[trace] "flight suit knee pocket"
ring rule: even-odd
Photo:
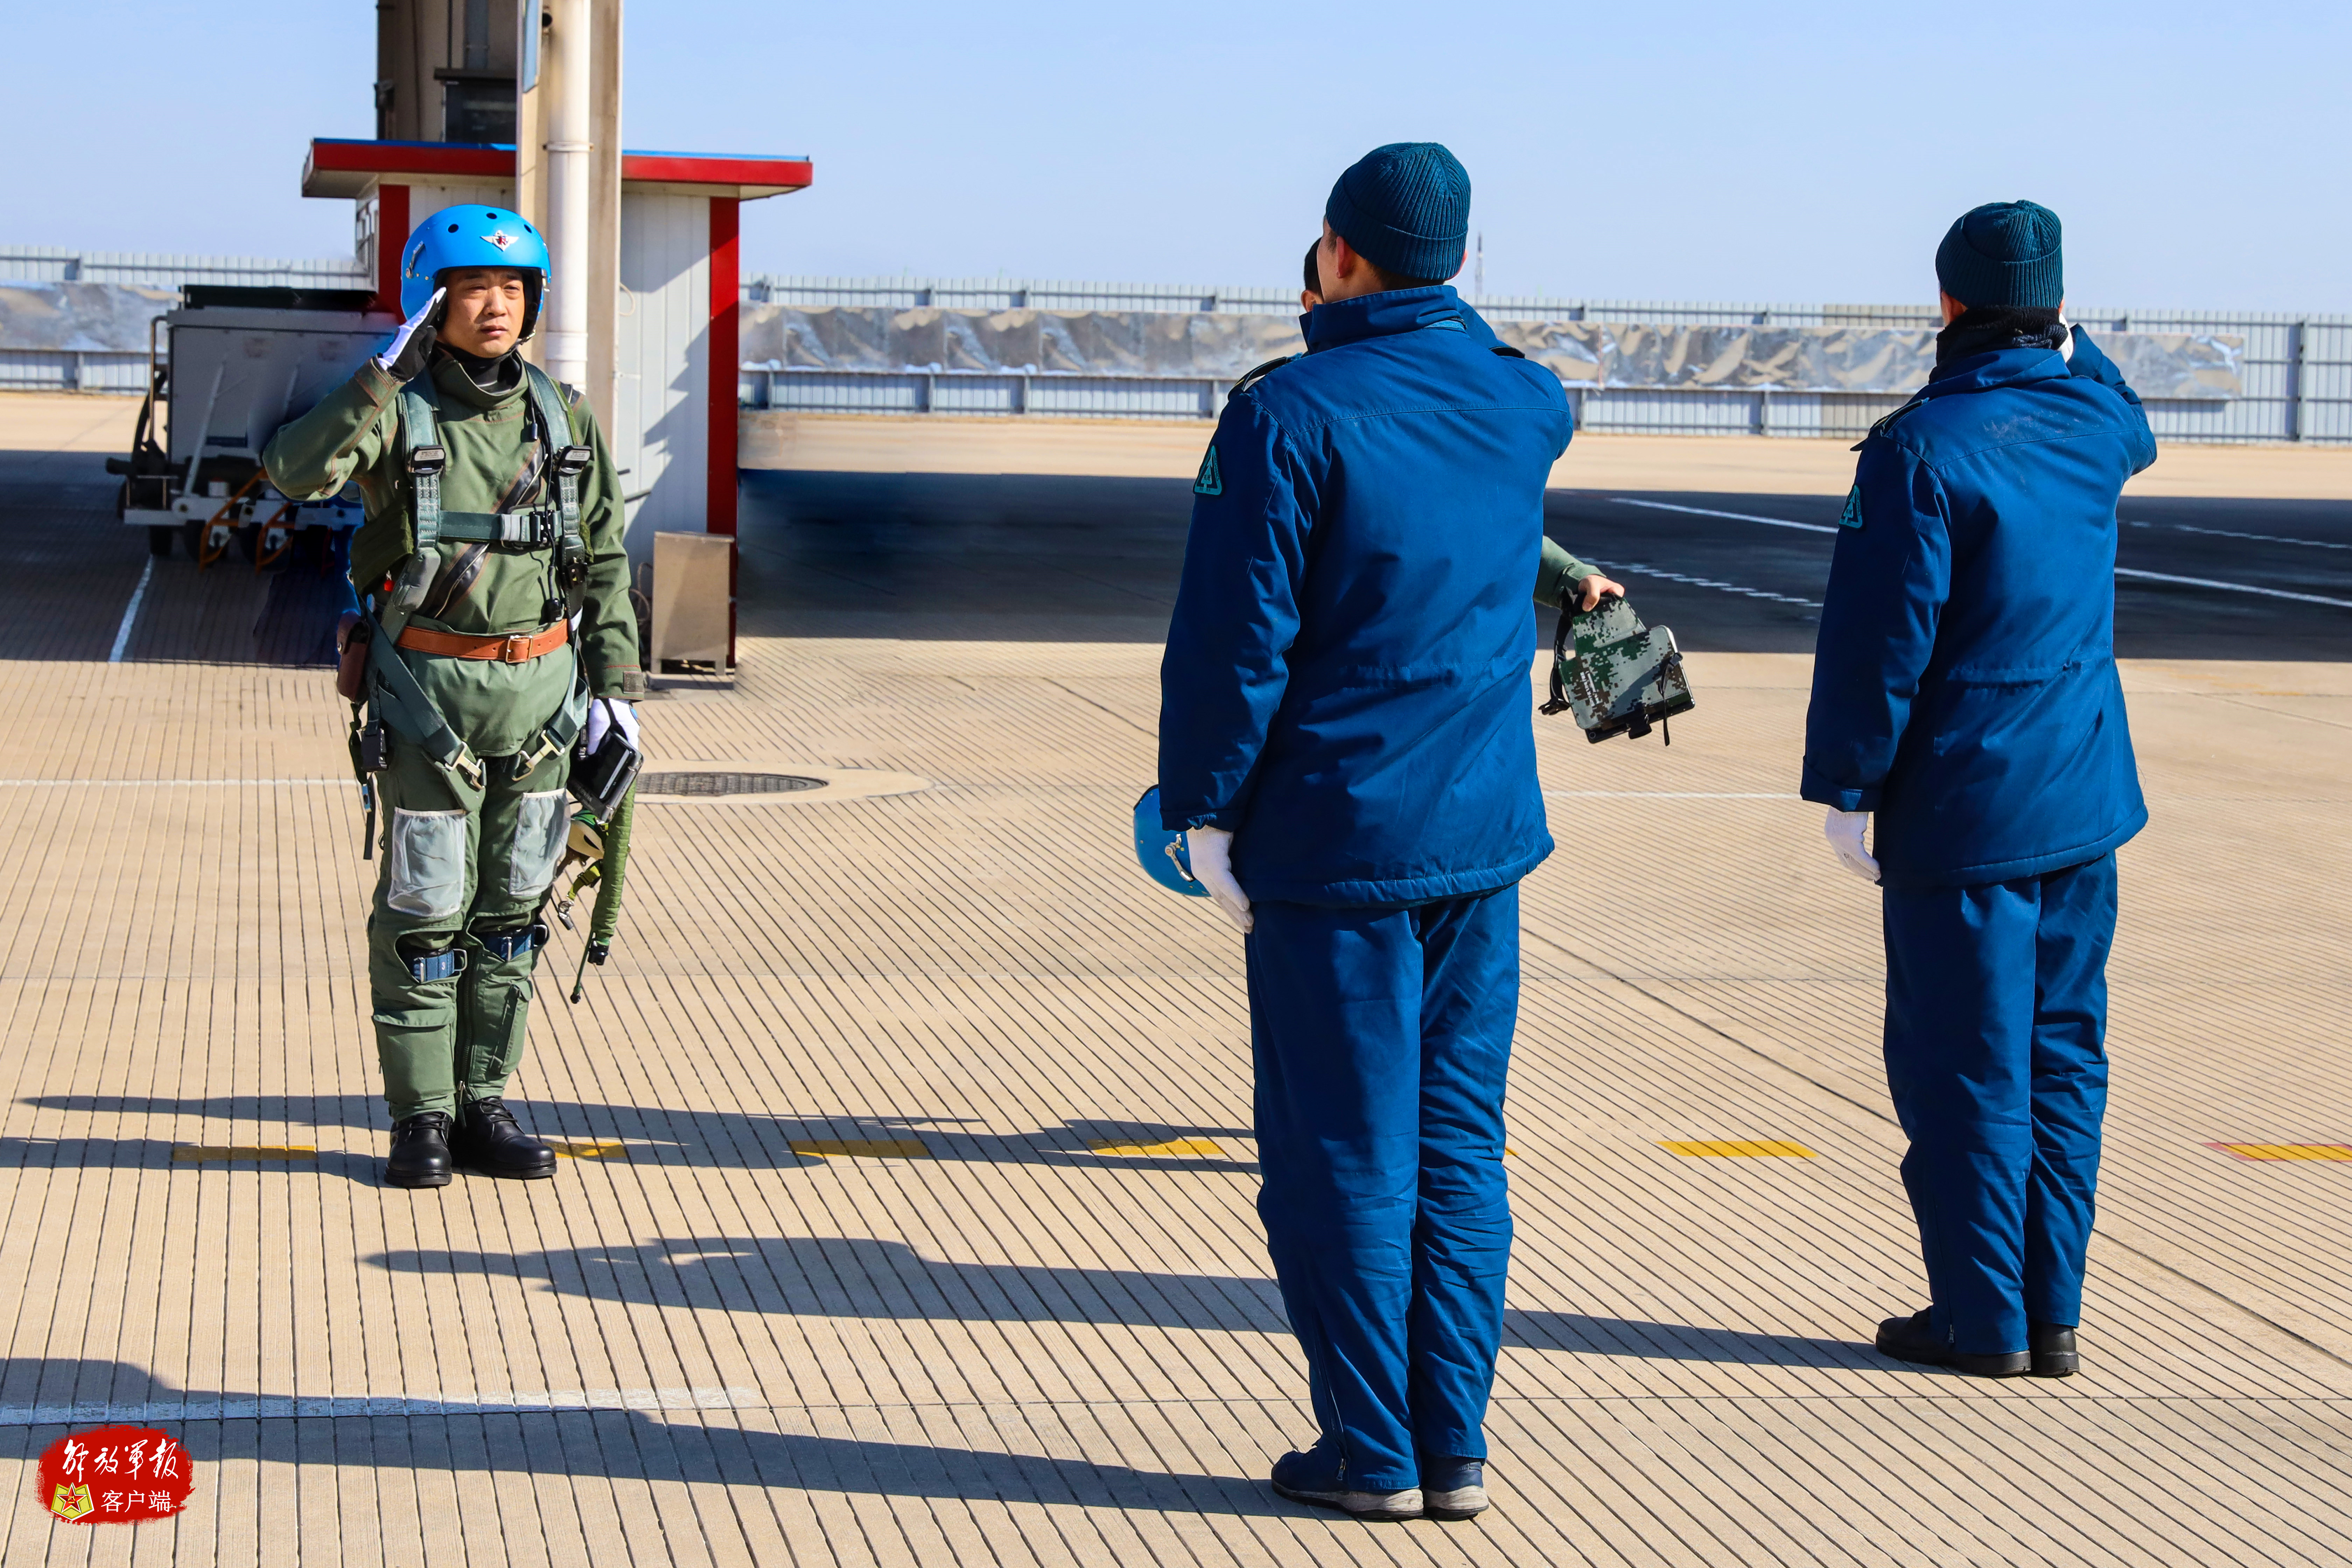
[[[517,828],[509,860],[507,892],[516,898],[536,897],[549,887],[567,839],[570,823],[565,807],[566,791],[560,789],[526,794],[520,798]]]
[[[394,810],[391,818],[386,907],[404,915],[442,920],[456,914],[463,908],[467,814],[463,809],[435,811]]]

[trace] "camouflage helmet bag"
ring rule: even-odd
[[[1669,627],[1647,627],[1623,597],[1606,595],[1591,611],[1571,611],[1564,593],[1545,715],[1570,710],[1591,742],[1622,734],[1640,739],[1655,724],[1668,745],[1672,738],[1665,721],[1695,707],[1678,648]]]

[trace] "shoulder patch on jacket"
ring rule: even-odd
[[[1228,395],[1229,398],[1247,390],[1276,370],[1300,356],[1297,355],[1286,355],[1262,363],[1252,368],[1234,383]]]
[[[1528,357],[1521,351],[1509,345],[1499,344],[1490,345],[1490,352],[1499,356],[1517,359],[1525,359]]]
[[[1859,452],[1870,437],[1886,434],[1894,424],[1903,416],[1927,400],[1924,390],[1873,424],[1861,441],[1849,449]]]
[[[1851,489],[1839,519],[1840,527],[1860,530],[1864,526],[1858,480]]]
[[[1213,442],[1205,455],[1192,488],[1194,494],[1213,497],[1221,495],[1223,489],[1221,475],[1215,447]]]

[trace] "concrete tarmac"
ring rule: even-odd
[[[1224,1567],[1377,1562],[1402,1566],[2337,1563],[2352,1523],[2352,1235],[2343,1223],[2352,1072],[2344,1028],[2352,663],[2127,659],[2124,675],[2153,822],[2123,853],[2126,909],[2113,966],[2115,1081],[2078,1377],[1986,1383],[1886,1361],[1869,1347],[1873,1324],[1926,1300],[1878,1052],[1877,896],[1836,868],[1795,785],[1810,661],[1800,653],[1694,651],[1701,705],[1674,740],[1590,744],[1562,718],[1537,721],[1538,768],[1559,849],[1523,884],[1524,978],[1507,1114],[1517,1244],[1490,1434],[1496,1507],[1475,1524],[1364,1526],[1273,1497],[1266,1467],[1315,1428],[1256,1219],[1243,942],[1203,900],[1171,897],[1136,871],[1127,814],[1154,764],[1158,655],[1190,493],[1175,477],[755,476],[746,482],[741,665],[732,682],[669,680],[639,710],[657,770],[806,774],[818,789],[640,804],[621,941],[578,1007],[564,1005],[579,938],[558,929],[511,1102],[566,1154],[553,1181],[387,1189],[361,925],[373,878],[329,670],[269,654],[300,643],[299,575],[155,557],[110,514],[98,453],[39,446],[0,407],[0,855],[16,874],[0,921],[0,1562],[383,1567],[572,1563]],[[1559,492],[1552,521],[1597,556],[1678,573],[1628,583],[1685,626],[1738,645],[1806,631],[1766,619],[1801,597],[1832,536],[1745,520],[1815,522],[1836,498],[1779,489],[1727,451],[1710,484],[1627,468]],[[160,1426],[188,1448],[194,1489],[179,1518],[121,1531],[54,1522],[33,1490],[42,1451],[103,1421]],[[2229,547],[2233,576],[2302,571],[2287,545],[2152,527],[2153,551]],[[2326,519],[2206,510],[2190,525],[2324,540]],[[1628,505],[1619,496],[1743,513],[1727,520]]]

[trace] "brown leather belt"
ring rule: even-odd
[[[438,656],[514,664],[529,662],[562,646],[568,640],[568,621],[559,621],[539,632],[482,635],[442,632],[414,626],[404,628],[396,642],[400,647]]]

